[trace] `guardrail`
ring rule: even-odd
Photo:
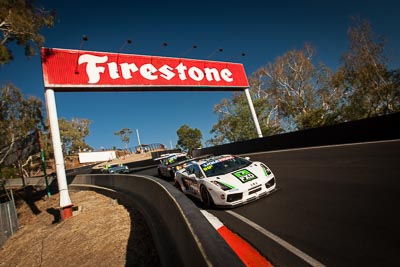
[[[188,198],[169,183],[155,177],[142,175],[117,175],[81,174],[70,178],[69,185],[70,190],[92,190],[117,199],[125,206],[136,208],[144,217],[151,232],[163,266],[244,266],[241,260],[227,243],[223,239],[195,205]]]

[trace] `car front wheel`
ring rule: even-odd
[[[205,186],[201,186],[200,189],[200,190],[202,201],[205,207],[208,208],[212,207],[214,204],[212,198],[210,194]]]

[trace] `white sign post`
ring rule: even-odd
[[[57,179],[60,199],[61,216],[63,220],[69,219],[72,215],[72,203],[69,196],[67,183],[62,148],[59,129],[58,119],[55,99],[54,90],[52,89],[46,89],[45,92],[46,102],[49,119],[52,140],[54,152]]]
[[[247,88],[246,87],[245,92],[249,106],[252,116],[254,124],[255,124],[256,130],[259,138],[261,138],[263,137],[259,123],[254,107],[252,100],[250,95],[249,88]]]

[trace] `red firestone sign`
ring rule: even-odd
[[[229,91],[242,90],[249,87],[247,77],[243,65],[238,63],[234,63],[153,56],[135,55],[114,53],[50,48],[42,48],[42,65],[45,88],[50,88],[56,91],[164,91]]]

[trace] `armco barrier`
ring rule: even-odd
[[[242,154],[276,150],[289,149],[305,147],[319,146],[341,144],[400,139],[400,132],[399,128],[400,122],[400,113],[393,113],[393,114],[370,118],[338,124],[330,126],[316,128],[293,132],[238,142],[200,149],[192,151],[195,157],[207,154]]]
[[[245,266],[240,259],[201,213],[197,206],[168,182],[154,177],[142,175],[130,175],[80,174],[68,181],[70,190],[92,190],[118,199],[124,206],[136,208],[144,217],[151,232],[163,266]]]

